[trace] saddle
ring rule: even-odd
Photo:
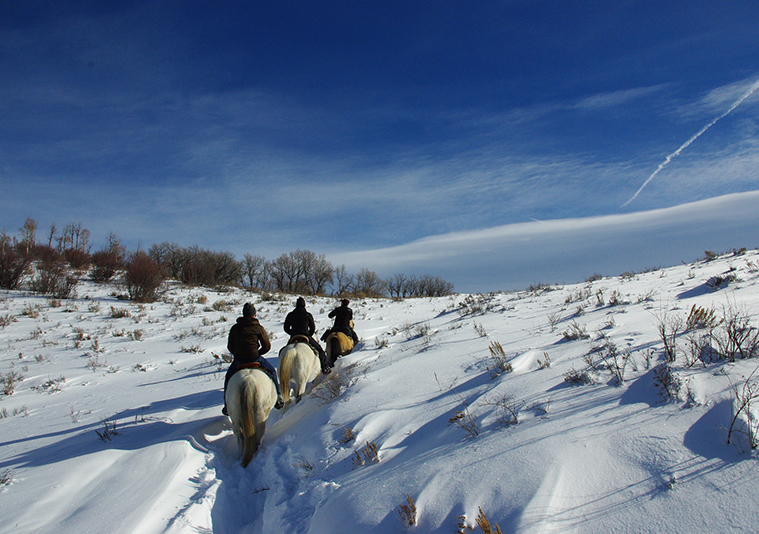
[[[263,369],[262,365],[258,362],[251,362],[249,363],[243,363],[238,365],[236,371],[239,371],[243,369],[258,369],[263,370]]]

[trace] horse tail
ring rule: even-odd
[[[245,469],[257,451],[259,442],[259,437],[257,434],[258,423],[256,419],[258,412],[256,398],[256,390],[254,381],[251,376],[245,379],[240,394],[241,418],[242,416],[241,426],[243,442],[243,455],[241,465]]]
[[[278,361],[278,370],[282,400],[286,405],[290,400],[290,383],[292,372],[292,367],[294,359],[294,348],[291,349],[289,345],[282,350],[284,354],[281,355]]]

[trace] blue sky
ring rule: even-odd
[[[259,2],[129,1],[54,2],[2,0],[0,8],[0,227],[14,234],[29,216],[44,228],[79,220],[92,231],[97,249],[111,231],[131,247],[164,241],[271,258],[298,248],[311,250],[388,274],[406,269],[450,278],[459,290],[505,289],[529,275],[545,282],[561,281],[552,269],[541,273],[536,265],[568,265],[559,249],[552,258],[534,257],[516,243],[501,244],[501,254],[527,258],[500,282],[470,254],[453,270],[434,260],[422,265],[408,262],[408,244],[432,238],[444,252],[458,245],[458,236],[488,235],[495,228],[584,219],[605,227],[611,217],[671,208],[672,217],[682,216],[676,208],[723,195],[742,205],[759,186],[759,92],[746,96],[759,80],[759,5],[754,1],[545,1]],[[707,247],[759,246],[757,217],[731,207],[740,230],[724,234],[724,244],[706,240],[700,218],[683,231],[637,245],[651,266],[692,260]],[[645,265],[597,263],[586,255],[576,271],[631,270]],[[670,159],[633,201],[625,205],[670,155]],[[572,232],[572,242],[588,242],[588,231]],[[370,264],[380,250],[386,261]],[[718,118],[680,152],[675,152]]]

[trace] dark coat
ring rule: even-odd
[[[229,351],[234,357],[234,361],[242,363],[251,363],[270,350],[271,344],[266,330],[262,327],[257,319],[253,317],[239,317],[236,323],[230,330],[227,347]]]
[[[300,335],[304,335],[310,337],[316,332],[315,322],[313,316],[303,307],[298,306],[291,312],[287,315],[284,324],[284,331],[291,336]]]
[[[337,308],[336,308],[328,314],[328,318],[334,318],[334,323],[333,330],[341,330],[348,329],[350,332],[350,322],[353,318],[353,311],[346,305],[344,304]]]

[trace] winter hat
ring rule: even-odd
[[[347,306],[349,303],[350,302],[346,299],[342,299],[341,302],[342,305]]]
[[[304,307],[305,309],[306,303],[304,299],[305,298],[300,297],[296,300],[296,307]]]
[[[243,316],[246,317],[254,317],[256,314],[256,310],[255,306],[251,303],[246,303],[243,307]]]

